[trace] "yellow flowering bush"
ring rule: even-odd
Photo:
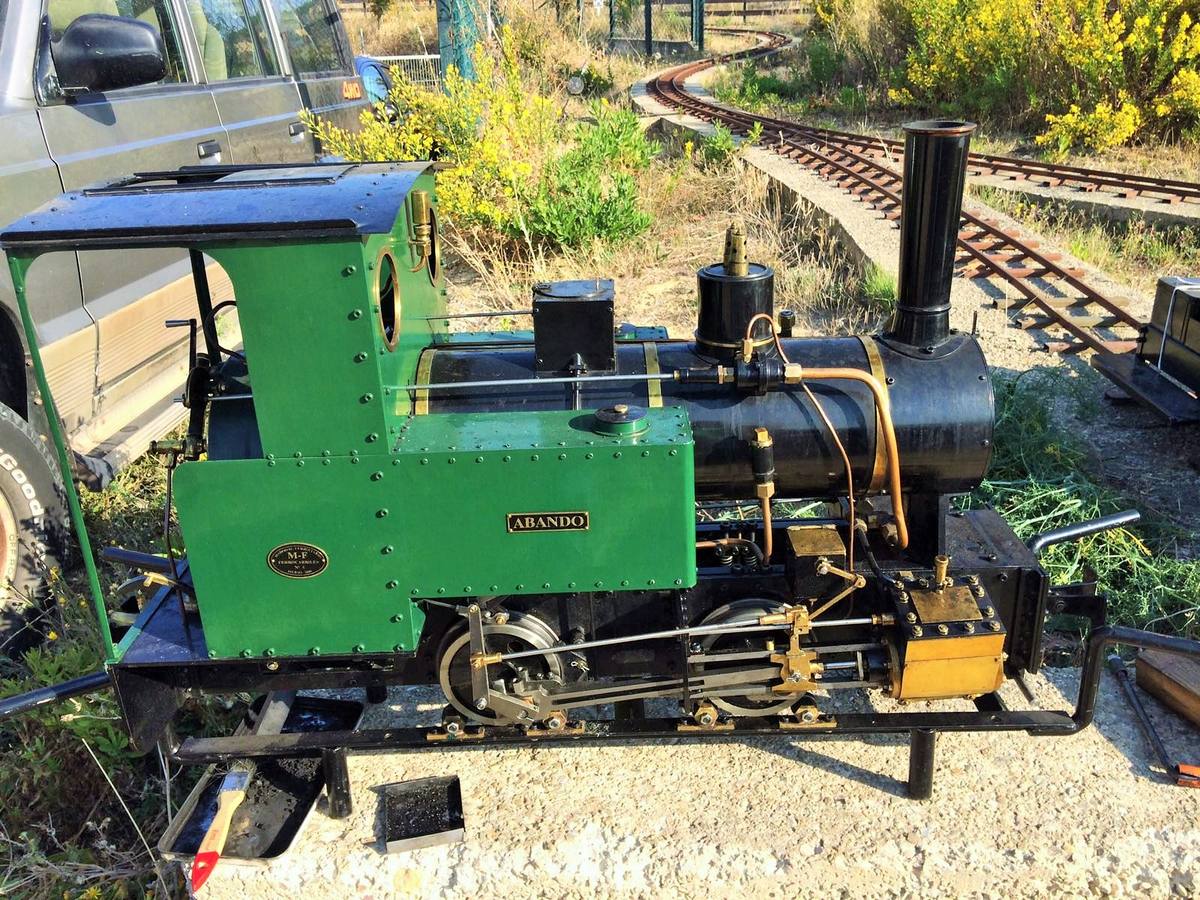
[[[1194,0],[820,0],[816,8],[819,23],[853,54],[901,60],[890,71],[888,97],[894,103],[1004,121],[1039,129],[1038,143],[1061,152],[1078,146],[1100,151],[1147,134],[1200,137],[1200,29]],[[853,33],[847,23],[863,19],[862,5],[869,5],[890,27],[871,31],[873,41],[891,42],[891,48],[865,47],[861,29]]]
[[[437,159],[442,165],[437,177],[439,207],[445,219],[462,230],[482,230],[551,246],[580,246],[596,238],[615,243],[643,232],[651,220],[641,209],[634,173],[645,168],[660,149],[644,137],[633,114],[598,101],[591,106],[593,121],[570,128],[561,127],[555,103],[529,83],[544,74],[522,64],[529,43],[506,25],[495,48],[477,44],[473,56],[476,80],[467,80],[451,67],[444,79],[444,91],[431,90],[407,81],[400,70],[394,68],[388,101],[362,114],[360,131],[352,132],[310,115],[306,119],[327,152],[354,161]]]
[[[350,131],[310,115],[307,122],[327,152],[354,161],[380,161],[438,159],[445,166],[438,174],[438,198],[441,212],[461,227],[485,227],[502,230],[515,218],[518,193],[553,150],[556,140],[556,112],[550,99],[525,90],[512,32],[505,28],[495,54],[479,43],[473,52],[476,80],[465,79],[452,66],[444,76],[444,91],[430,90],[409,81],[395,68],[387,103],[362,113],[359,131]]]

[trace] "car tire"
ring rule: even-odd
[[[52,450],[22,418],[7,406],[0,404],[0,655],[15,657],[43,640],[50,626],[50,606],[49,573],[65,562],[70,530],[68,506],[62,480]]]

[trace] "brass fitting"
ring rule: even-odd
[[[735,220],[727,227],[723,260],[723,267],[726,275],[741,276],[746,276],[750,270],[746,255],[744,225],[739,221]]]
[[[470,660],[470,664],[473,669],[481,669],[488,665],[499,664],[502,660],[502,652],[488,653],[490,654],[476,653],[471,655]]]
[[[803,379],[803,366],[799,363],[793,363],[789,362],[784,365],[784,384],[799,384]]]
[[[950,559],[948,555],[940,554],[934,557],[934,570],[933,585],[939,592],[951,584],[948,574]]]
[[[413,226],[413,233],[411,242],[415,247],[419,256],[418,263],[410,271],[417,272],[429,263],[429,259],[432,254],[433,224],[432,211],[428,192],[423,190],[413,190],[410,194],[410,198]]]

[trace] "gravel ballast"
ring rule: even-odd
[[[745,739],[716,742],[440,751],[350,757],[355,812],[339,822],[317,810],[294,848],[268,868],[218,867],[204,891],[211,898],[455,897],[718,896],[1046,896],[1196,896],[1200,889],[1200,793],[1175,786],[1151,770],[1147,747],[1112,678],[1105,673],[1095,726],[1071,738],[1036,738],[1021,734],[957,734],[940,736],[933,799],[921,803],[904,797],[908,744],[902,737]],[[461,777],[466,825],[465,843],[388,856],[382,852],[377,786],[393,781],[453,773]],[[367,724],[399,723],[439,708],[435,692],[404,688],[370,711]],[[1074,704],[1077,670],[1048,670],[1030,680],[1039,704],[1061,709]],[[1172,752],[1185,754],[1195,735],[1152,704]],[[1009,684],[1002,693],[1013,706],[1024,705],[1021,695]],[[948,704],[916,704],[917,709],[960,707]]]

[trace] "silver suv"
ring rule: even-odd
[[[354,127],[366,102],[334,0],[0,0],[0,223],[12,221],[62,193],[125,174],[201,165],[313,161],[320,153],[299,114],[307,108],[346,127]],[[30,289],[43,360],[76,457],[79,480],[100,488],[121,465],[139,456],[152,440],[180,422],[185,410],[175,401],[186,374],[187,329],[165,329],[164,321],[188,317],[194,309],[188,257],[179,251],[56,253],[34,268]],[[63,493],[46,440],[46,421],[30,371],[9,273],[3,268],[0,280],[0,653],[10,653],[37,636],[27,623],[43,602],[45,573],[62,555],[67,533]],[[230,284],[216,265],[208,266],[214,302],[231,298]]]

